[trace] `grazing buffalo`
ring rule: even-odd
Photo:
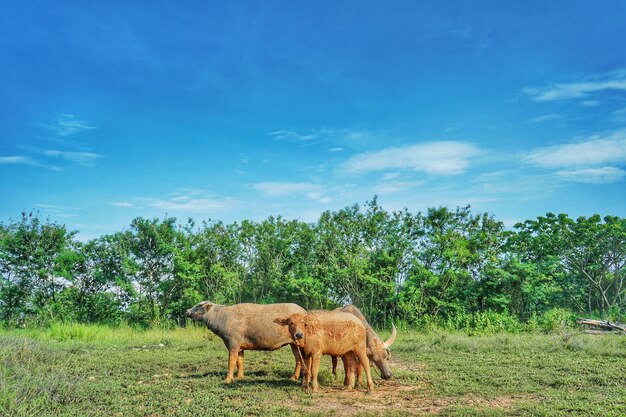
[[[356,316],[363,324],[366,330],[367,348],[367,355],[369,359],[380,370],[382,379],[390,379],[392,375],[389,364],[390,355],[389,348],[396,339],[397,333],[395,326],[392,323],[392,333],[388,340],[383,342],[369,324],[364,316],[358,308],[353,305],[348,305],[344,307],[336,309],[335,311],[342,311]],[[337,356],[332,356],[332,372],[336,377],[337,360]],[[346,377],[344,380],[344,385],[347,385],[349,372],[347,370],[349,365],[344,357],[344,368],[346,371]],[[357,384],[360,381],[361,369],[357,367]]]
[[[306,371],[303,378],[303,386],[306,390],[311,381],[313,393],[318,391],[318,375],[321,355],[344,356],[348,362],[349,370],[358,368],[357,359],[366,371],[368,392],[373,390],[373,383],[371,377],[369,363],[366,352],[366,332],[365,327],[360,320],[353,315],[348,313],[335,311],[313,311],[306,314],[293,314],[281,319],[274,320],[277,324],[287,327],[291,336],[302,353]],[[352,372],[349,372],[348,383],[348,389],[352,388]]]
[[[195,320],[205,323],[210,330],[222,339],[229,353],[228,370],[225,382],[229,383],[233,381],[235,364],[238,368],[237,379],[244,379],[244,350],[275,350],[290,343],[296,362],[292,379],[296,380],[300,377],[301,365],[301,359],[290,334],[286,328],[274,324],[275,319],[298,313],[306,313],[303,308],[295,304],[288,303],[263,305],[247,303],[225,306],[203,301],[187,311],[187,316]]]

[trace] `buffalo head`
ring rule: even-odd
[[[278,318],[273,321],[282,326],[287,326],[289,333],[295,342],[301,341],[305,336],[305,330],[306,322],[304,314],[293,314],[288,317],[282,319]]]
[[[202,317],[215,305],[208,301],[202,301],[194,306],[194,307],[186,311],[186,316],[193,319],[198,321],[202,321]]]

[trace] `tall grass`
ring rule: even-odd
[[[564,330],[576,328],[574,313],[566,309],[554,308],[540,315],[534,315],[524,322],[515,316],[505,312],[488,311],[468,313],[457,313],[447,317],[428,315],[420,316],[414,324],[409,324],[401,321],[397,323],[397,327],[405,330],[412,329],[425,333],[456,332],[462,332],[469,335],[490,335],[502,333],[558,333]]]
[[[42,343],[25,338],[8,336],[0,338],[0,415],[6,416],[36,415],[42,411],[48,409],[48,404],[53,403],[62,406],[70,404],[73,400],[73,393],[75,381],[68,375],[58,370],[63,369],[72,369],[74,365],[72,357],[64,352],[52,349]]]
[[[161,327],[146,329],[123,325],[113,327],[109,325],[56,322],[45,328],[15,330],[9,331],[0,329],[0,335],[15,335],[27,337],[36,340],[62,342],[78,342],[105,347],[126,346],[160,345],[199,343],[206,339],[214,336],[203,327],[192,325],[185,328],[179,328],[168,329]]]

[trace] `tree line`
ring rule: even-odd
[[[494,312],[524,322],[557,308],[601,318],[626,316],[626,291],[624,274],[626,259],[626,218],[595,215],[573,219],[565,214],[551,214],[516,224],[511,230],[487,213],[472,214],[470,207],[452,209],[440,207],[413,214],[407,210],[386,212],[374,198],[364,204],[322,213],[316,222],[310,223],[273,216],[261,221],[225,222],[210,220],[197,224],[190,219],[180,225],[175,218],[134,218],[128,229],[84,242],[77,239],[76,232],[33,213],[24,213],[17,219],[0,224],[0,319],[7,327],[27,323],[35,325],[58,321],[113,323],[124,322],[148,325],[165,321],[184,323],[185,311],[199,301],[207,299],[219,304],[294,302],[308,309],[332,308],[349,302],[358,306],[375,325],[385,325],[392,321],[414,324],[427,317],[449,320],[468,314]]]

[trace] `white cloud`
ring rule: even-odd
[[[22,156],[2,156],[4,157],[0,157],[0,164],[17,164],[34,165],[38,164],[35,161],[28,157]]]
[[[343,146],[348,145],[353,145],[356,143],[362,143],[372,138],[372,134],[367,130],[355,128],[345,128],[341,129],[335,128],[325,128],[312,129],[305,133],[297,132],[293,130],[279,130],[270,132],[267,134],[278,140],[292,142],[306,146],[319,143],[324,143],[331,144],[331,152],[343,150]]]
[[[626,124],[626,107],[617,110],[613,112],[613,117],[615,121],[620,122],[625,122]]]
[[[583,100],[585,101],[581,101],[580,104],[585,107],[596,107],[601,103],[597,100]]]
[[[557,114],[546,114],[548,115],[544,115],[533,118],[531,121],[536,122],[543,122],[557,120],[561,119],[561,116]]]
[[[345,149],[341,147],[333,147],[328,150],[330,152],[341,152]]]
[[[385,173],[382,178],[385,181],[387,181],[398,178],[400,176],[400,172],[387,172],[389,173]]]
[[[170,198],[148,197],[132,198],[127,200],[110,202],[114,206],[123,208],[144,209],[147,207],[165,211],[172,214],[179,213],[207,213],[226,210],[231,208],[236,204],[235,200],[228,198],[217,199],[211,196],[204,190],[192,189],[186,189],[179,192],[172,194]]]
[[[526,155],[525,160],[526,162],[539,167],[548,168],[583,167],[597,166],[614,163],[621,163],[626,162],[626,129],[611,133],[607,135],[594,135],[583,141],[572,143],[541,148],[535,150]]]
[[[119,202],[111,202],[112,205],[117,207],[126,208],[133,208],[134,206],[131,202],[125,201],[121,201]]]
[[[66,160],[85,166],[92,166],[95,161],[103,156],[95,153],[89,152],[75,152],[69,151],[49,150],[45,150],[41,152],[48,157],[59,157]]]
[[[297,195],[305,195],[308,199],[326,203],[330,202],[330,198],[325,195],[325,189],[321,186],[317,184],[305,182],[264,182],[260,183],[252,184],[252,188],[258,191],[263,195],[269,197],[283,197]]]
[[[221,200],[205,198],[196,198],[189,196],[181,196],[169,199],[151,198],[145,198],[139,199],[139,202],[150,207],[171,212],[181,212],[204,213],[212,211],[217,211],[224,210],[230,207],[231,203],[225,200]]]
[[[426,183],[423,181],[407,181],[405,182],[391,182],[379,184],[373,189],[376,194],[382,195],[391,194],[415,188],[423,185]]]
[[[278,131],[269,132],[268,134],[277,140],[281,140],[295,142],[308,142],[319,137],[315,134],[300,134],[294,131],[286,130],[276,130]]]
[[[626,91],[626,73],[623,71],[617,71],[591,80],[578,82],[555,84],[545,87],[539,88],[533,87],[524,89],[524,92],[530,95],[534,101],[551,101],[573,99],[586,97],[591,94],[608,90]]]
[[[82,210],[76,207],[55,205],[51,204],[38,203],[33,205],[35,208],[40,209],[56,217],[61,218],[74,218],[78,217],[77,211],[78,212]]]
[[[623,169],[615,167],[602,167],[600,168],[590,168],[571,170],[565,170],[557,171],[556,175],[565,180],[575,182],[593,184],[603,184],[617,182],[623,179],[626,173]]]
[[[24,156],[5,156],[0,158],[0,165],[4,164],[7,165],[18,165],[20,164],[25,165],[42,168],[54,171],[58,171],[62,170],[59,167],[52,165],[43,164],[38,161],[32,159],[32,158]]]
[[[342,167],[347,171],[353,173],[361,173],[385,170],[413,170],[430,174],[447,175],[453,175],[463,173],[469,166],[470,159],[480,153],[479,149],[472,144],[452,141],[424,143],[401,147],[392,147],[377,151],[359,154],[346,161]]]
[[[70,136],[79,133],[83,131],[97,129],[97,127],[90,125],[89,122],[77,120],[73,114],[62,114],[49,128],[57,133],[61,136]]]

